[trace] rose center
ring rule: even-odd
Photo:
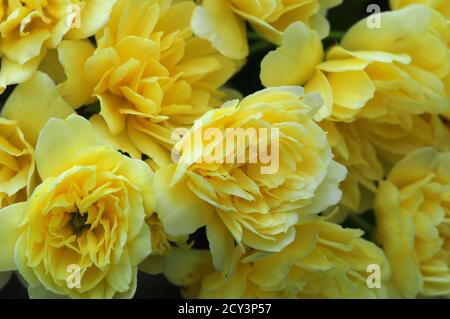
[[[77,233],[80,232],[82,232],[84,229],[89,228],[89,224],[87,224],[88,213],[83,214],[78,211],[73,213],[72,212],[72,216],[71,223],[74,229]]]

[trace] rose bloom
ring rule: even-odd
[[[365,19],[358,23],[347,32],[341,45],[331,48],[325,57],[318,35],[299,22],[292,24],[285,32],[282,45],[263,59],[261,66],[261,81],[266,86],[305,84],[305,92],[320,92],[326,102],[315,117],[327,132],[337,161],[345,165],[349,171],[348,177],[343,184],[344,193],[342,206],[358,212],[368,208],[360,199],[376,190],[376,183],[383,175],[382,159],[390,165],[414,149],[431,145],[443,150],[448,149],[449,132],[440,116],[450,113],[449,97],[446,92],[445,76],[448,72],[448,53],[446,42],[449,35],[445,22],[428,8],[421,6],[411,6],[396,12],[382,13],[383,29],[368,29]],[[393,36],[402,39],[402,45],[392,40]],[[373,38],[374,42],[366,41]]]
[[[196,8],[192,21],[193,30],[198,36],[210,40],[213,46],[226,56],[236,59],[244,59],[249,53],[245,23],[248,22],[252,27],[256,31],[269,41],[280,45],[285,30],[290,24],[296,21],[302,21],[310,28],[316,30],[322,39],[329,34],[329,25],[325,16],[327,10],[341,4],[343,0],[313,0],[309,1],[299,0],[267,0],[263,1],[249,0],[202,0],[200,6]]]
[[[151,232],[145,220],[154,210],[153,173],[144,162],[129,158],[107,145],[97,144],[94,129],[88,121],[77,115],[70,115],[66,120],[51,118],[41,131],[36,148],[36,164],[41,182],[25,202],[8,206],[0,211],[0,242],[1,248],[0,271],[18,270],[28,285],[30,297],[42,297],[54,294],[65,295],[75,298],[131,298],[136,290],[137,267],[151,252]],[[81,281],[72,285],[71,272],[78,268]]]
[[[171,282],[182,287],[183,296],[190,298],[264,298],[383,298],[388,296],[388,281],[390,277],[390,268],[383,251],[373,243],[362,238],[363,231],[355,229],[347,229],[323,219],[296,226],[298,235],[294,241],[281,251],[273,254],[263,254],[251,251],[240,259],[229,269],[229,273],[223,274],[214,271],[209,256],[203,251],[178,251],[169,257],[168,264],[165,274]],[[367,271],[369,265],[376,265],[380,267],[379,288],[369,288],[367,282],[373,283],[368,277],[371,273]],[[186,268],[181,269],[175,265],[185,261]]]
[[[108,24],[96,35],[97,47],[95,51],[90,44],[82,41],[67,41],[62,43],[52,61],[59,61],[61,66],[59,72],[49,63],[53,74],[52,78],[57,82],[61,96],[75,108],[91,102],[92,96],[99,100],[101,109],[100,115],[106,123],[108,129],[113,138],[124,133],[137,148],[160,167],[170,162],[170,150],[175,142],[170,137],[173,129],[179,127],[188,127],[199,117],[212,107],[220,105],[226,94],[218,89],[237,71],[238,63],[225,57],[210,46],[209,42],[193,35],[190,25],[191,16],[196,4],[191,1],[149,0],[136,1],[132,0],[120,0],[114,5]]]
[[[20,83],[32,76],[49,50],[56,48],[62,39],[80,39],[87,38],[93,35],[106,23],[115,0],[74,0],[40,1],[28,0],[30,1],[3,1],[0,10],[0,52],[1,60],[0,83],[0,90],[3,91],[8,84]]]
[[[450,228],[449,224],[450,216],[450,153],[437,151],[430,147],[426,147],[412,152],[394,166],[386,180],[381,183],[376,196],[375,208],[378,236],[392,268],[392,280],[395,287],[402,296],[409,298],[414,298],[418,296],[445,296],[450,294]]]
[[[219,109],[211,110],[195,122],[192,129],[181,138],[173,152],[179,156],[178,163],[165,166],[156,172],[155,185],[158,189],[156,210],[167,233],[171,235],[182,235],[191,234],[205,225],[215,266],[219,270],[223,270],[232,258],[234,242],[244,249],[248,247],[259,250],[272,252],[281,250],[295,239],[296,231],[295,224],[305,222],[339,201],[341,194],[337,184],[345,177],[346,169],[332,160],[331,150],[324,132],[311,118],[323,102],[318,94],[304,96],[302,87],[282,87],[262,90],[239,101],[229,101]],[[262,128],[269,129],[269,133],[246,134],[245,142],[231,144],[236,134],[239,141],[239,130],[230,132],[230,128],[257,131]],[[262,159],[263,152],[270,153],[273,160]],[[250,151],[255,144],[259,145],[256,151]],[[215,133],[208,137],[208,129]],[[279,132],[277,137],[274,132]]]

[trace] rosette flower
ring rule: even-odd
[[[346,229],[339,225],[323,220],[318,220],[305,224],[296,226],[299,236],[289,245],[281,251],[268,255],[263,255],[256,253],[250,253],[246,255],[231,268],[229,273],[225,275],[217,272],[211,272],[211,263],[203,252],[195,251],[176,253],[171,257],[165,274],[170,281],[183,287],[184,295],[188,297],[209,298],[271,298],[386,298],[388,294],[388,281],[390,277],[390,269],[386,257],[381,249],[371,242],[360,237],[364,233],[357,229]],[[187,261],[185,270],[175,266],[181,262],[181,258]],[[376,267],[379,272],[376,279],[369,278]],[[372,284],[378,286],[370,288]]]
[[[40,133],[36,148],[36,164],[41,182],[25,202],[8,206],[0,211],[0,270],[4,271],[17,269],[28,285],[30,297],[42,297],[50,295],[65,295],[75,298],[127,298],[133,296],[136,286],[138,265],[151,253],[151,232],[145,220],[154,210],[153,173],[144,162],[127,157],[109,146],[97,144],[94,129],[88,121],[78,115],[70,115],[66,120],[51,118]]]
[[[218,90],[234,73],[237,67],[236,62],[224,57],[210,46],[208,42],[193,35],[190,26],[190,21],[195,5],[192,1],[148,0],[141,1],[119,0],[114,7],[109,22],[97,37],[97,48],[85,62],[84,75],[92,89],[92,93],[100,102],[101,109],[100,114],[104,119],[111,134],[115,136],[123,132],[127,133],[137,148],[161,166],[170,162],[170,150],[174,142],[170,139],[173,128],[191,125],[193,121],[207,111],[210,107],[220,105],[225,94]]]
[[[429,145],[442,149],[447,149],[449,132],[440,116],[450,111],[450,105],[446,90],[445,76],[448,72],[448,51],[446,45],[449,35],[445,22],[425,6],[411,6],[396,12],[382,13],[381,18],[383,25],[382,29],[369,29],[365,20],[358,23],[348,31],[341,44],[330,49],[322,63],[324,52],[317,33],[298,22],[293,24],[285,31],[282,45],[264,58],[261,64],[261,80],[265,86],[290,85],[305,85],[305,92],[320,92],[326,102],[315,118],[327,132],[337,160],[349,169],[348,179],[344,183],[344,205],[354,211],[362,211],[360,200],[363,188],[374,192],[377,181],[383,176],[382,160],[391,164],[415,149]],[[366,40],[374,38],[374,42]]]
[[[354,25],[346,34],[342,40],[341,45],[346,49],[354,51],[361,50],[382,51],[397,54],[407,54],[411,59],[411,65],[416,68],[412,70],[418,79],[424,81],[427,77],[425,71],[433,74],[441,79],[448,75],[450,68],[450,63],[448,46],[450,42],[450,30],[447,25],[446,19],[442,15],[426,6],[422,5],[411,5],[396,11],[383,12],[380,16],[382,23],[382,28],[371,28],[365,19]]]
[[[316,91],[321,93],[325,100],[324,106],[317,114],[316,120],[329,119],[342,122],[351,122],[358,118],[362,118],[385,123],[397,123],[403,126],[410,125],[412,115],[426,113],[439,114],[447,112],[450,108],[442,79],[434,73],[447,74],[448,56],[444,41],[437,37],[431,23],[431,11],[425,7],[404,9],[398,17],[393,17],[397,23],[409,19],[407,14],[417,14],[417,21],[421,21],[424,26],[418,32],[434,41],[436,52],[442,51],[444,56],[437,67],[426,66],[407,49],[393,47],[391,51],[386,45],[379,48],[368,45],[364,47],[354,38],[359,35],[358,26],[365,25],[365,20],[351,29],[344,38],[343,47],[337,46],[330,50],[322,63],[323,49],[319,37],[300,22],[291,25],[286,31],[282,45],[264,58],[261,64],[261,80],[266,87],[282,85],[304,85],[307,92]],[[421,50],[429,50],[426,44],[419,43]],[[444,32],[442,37],[450,35]],[[399,30],[393,25],[392,29]],[[388,15],[385,20],[390,21]],[[352,45],[355,41],[359,45]],[[425,11],[416,11],[421,8]],[[389,25],[382,29],[387,29]]]
[[[450,292],[450,223],[450,175],[450,152],[444,152],[440,153],[432,148],[428,147],[416,150],[408,155],[394,166],[386,180],[381,183],[376,196],[375,208],[378,236],[392,268],[392,282],[400,294],[408,298],[414,298],[418,296],[447,296]]]
[[[323,102],[318,94],[304,95],[302,87],[281,87],[262,90],[239,101],[229,101],[219,109],[211,110],[195,122],[192,128],[182,137],[173,150],[173,156],[179,162],[163,167],[155,173],[155,184],[158,188],[156,210],[167,233],[173,235],[193,234],[197,229],[205,226],[215,267],[221,271],[228,265],[233,253],[235,241],[242,250],[246,247],[268,252],[280,251],[294,240],[296,235],[295,224],[314,218],[326,209],[340,200],[339,182],[345,177],[346,169],[333,161],[330,147],[324,132],[311,118]]]
[[[8,84],[20,83],[28,79],[38,68],[40,63],[45,56],[48,50],[56,48],[63,38],[70,39],[82,39],[91,36],[101,28],[108,20],[111,8],[116,0],[71,0],[49,1],[30,0],[28,1],[3,1],[0,11],[0,54],[2,61],[0,76],[0,90],[3,91]]]
[[[325,17],[327,10],[341,4],[343,0],[313,0],[309,1],[299,0],[268,0],[264,1],[248,0],[202,0],[200,6],[196,8],[192,21],[193,30],[198,36],[209,40],[216,49],[226,56],[236,59],[244,59],[249,53],[245,25],[247,21],[252,27],[256,31],[269,41],[277,45],[281,43],[284,30],[293,22],[301,21],[310,28],[316,30],[322,39],[329,34],[329,24]]]

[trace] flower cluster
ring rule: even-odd
[[[390,0],[390,10],[363,19],[341,34],[331,29],[326,14],[344,4],[342,0],[66,0],[30,1],[4,1],[0,9],[0,98],[0,288],[6,285],[15,272],[31,298],[133,298],[139,285],[138,272],[163,276],[188,298],[406,298],[450,296],[450,6],[448,1]],[[250,66],[262,56],[257,74]],[[256,90],[249,83],[256,78]]]

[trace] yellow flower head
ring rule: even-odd
[[[245,58],[248,54],[248,47],[245,26],[246,21],[259,33],[269,41],[279,45],[282,41],[283,33],[288,26],[294,22],[301,21],[310,28],[316,30],[322,39],[329,34],[329,24],[325,17],[327,10],[342,3],[342,0],[266,0],[262,1],[252,0],[202,0],[200,6],[195,10],[192,22],[194,32],[200,37],[207,39],[212,42],[213,46],[226,56],[238,59]]]
[[[450,291],[450,175],[450,152],[440,153],[434,149],[427,147],[412,152],[394,166],[387,179],[380,184],[375,203],[377,224],[379,238],[392,268],[393,282],[397,290],[405,297],[413,298],[419,295],[428,296],[448,295]]]
[[[107,21],[112,6],[116,0],[71,0],[43,1],[39,0],[11,1],[2,0],[0,8],[0,55],[2,59],[2,65],[0,73],[0,89],[3,90],[8,84],[20,83],[32,76],[49,49],[56,48],[63,38],[72,39],[80,39],[89,37],[99,30]]]
[[[448,139],[450,132],[440,118],[440,114],[450,114],[450,106],[446,79],[449,58],[447,43],[449,35],[445,22],[425,6],[412,6],[395,12],[381,13],[381,28],[369,28],[365,20],[358,23],[347,32],[341,45],[331,48],[322,63],[324,52],[317,34],[299,22],[293,24],[285,31],[282,45],[263,59],[261,66],[261,81],[266,86],[305,84],[305,92],[320,92],[326,102],[316,116],[328,133],[337,161],[345,165],[349,170],[348,178],[343,185],[344,193],[344,206],[359,211],[362,197],[358,185],[373,191],[383,172],[379,157],[392,163],[416,148],[433,145],[441,149],[448,149]]]
[[[9,206],[0,211],[0,227],[2,251],[0,255],[0,270],[17,269],[28,284],[31,295],[44,291],[77,298],[93,298],[132,297],[136,288],[137,267],[151,252],[151,232],[144,219],[153,212],[154,200],[152,185],[153,173],[145,163],[122,155],[111,147],[97,144],[94,129],[88,121],[76,115],[71,115],[66,120],[50,119],[41,131],[36,148],[36,163],[41,182],[25,202]]]
[[[429,113],[447,113],[450,108],[441,76],[448,74],[448,62],[449,56],[444,41],[439,39],[430,28],[431,11],[421,7],[425,11],[413,12],[417,14],[417,20],[424,24],[420,39],[430,37],[436,47],[435,51],[443,54],[436,67],[426,66],[417,58],[410,54],[418,54],[405,45],[404,51],[392,43],[392,50],[388,45],[377,47],[360,45],[360,41],[352,40],[362,38],[364,33],[358,26],[363,24],[358,24],[350,30],[344,38],[343,47],[336,46],[329,51],[324,62],[321,62],[323,55],[323,49],[317,34],[299,22],[292,25],[286,30],[282,45],[276,50],[269,53],[261,62],[261,80],[266,87],[281,85],[304,85],[307,92],[320,92],[325,100],[324,106],[317,114],[316,120],[329,119],[337,121],[350,122],[359,117],[386,123],[397,123],[403,125],[409,121],[403,117],[409,117],[414,114]],[[425,43],[414,41],[408,45],[419,44],[423,54],[432,53]],[[400,14],[394,22],[400,23],[409,18],[408,12],[399,12]],[[380,21],[390,22],[389,16]],[[400,29],[395,25],[391,28],[396,31]],[[426,61],[435,59],[430,55]],[[410,11],[409,7],[401,11]],[[400,38],[408,35],[400,34]],[[382,39],[382,35],[375,34]]]
[[[172,147],[171,132],[174,127],[188,126],[211,106],[219,105],[224,94],[217,89],[227,81],[236,70],[236,63],[216,52],[206,40],[193,36],[190,26],[190,21],[195,5],[192,1],[152,0],[135,1],[131,0],[121,0],[114,6],[111,18],[103,32],[97,38],[97,48],[91,57],[86,61],[85,74],[88,81],[93,87],[93,94],[100,100],[101,108],[100,115],[104,118],[111,133],[116,136],[127,128],[130,138],[140,150],[161,165],[169,160],[167,151]]]
[[[34,179],[34,152],[32,147],[26,140],[17,122],[0,118],[0,141],[1,145],[0,152],[0,208],[4,207],[17,202],[25,200],[27,196],[32,190]]]
[[[390,11],[381,13],[380,18],[380,28],[371,28],[366,19],[357,23],[347,32],[340,44],[346,49],[354,51],[361,50],[382,51],[397,54],[406,54],[410,56],[412,65],[435,75],[440,79],[448,75],[450,69],[449,52],[448,47],[450,40],[450,30],[447,25],[446,20],[443,16],[428,7],[421,5],[411,5],[396,11]],[[423,78],[425,77],[416,70],[416,78]]]
[[[208,265],[208,256],[194,250],[182,254],[178,253],[169,258],[166,275],[171,282],[184,287],[184,294],[188,297],[211,298],[378,298],[387,297],[388,289],[387,282],[390,277],[390,269],[383,251],[372,243],[362,238],[362,231],[355,229],[345,229],[339,225],[322,220],[316,221],[296,226],[298,235],[294,241],[280,252],[271,254],[250,253],[245,256],[226,274],[211,271],[212,267]],[[184,259],[189,261],[186,265],[188,269],[178,269],[174,266]],[[377,269],[377,279],[368,277],[373,273]]]
[[[309,219],[338,202],[341,195],[338,185],[345,175],[346,169],[333,161],[331,151],[325,134],[312,118],[322,101],[317,94],[304,96],[302,87],[282,87],[263,90],[238,101],[229,101],[220,108],[210,111],[195,122],[193,127],[178,143],[173,153],[180,153],[178,164],[171,164],[157,171],[154,182],[157,188],[157,210],[167,233],[174,235],[191,234],[201,227],[205,226],[216,268],[222,270],[232,254],[235,240],[242,247],[246,246],[263,251],[279,251],[294,240],[296,231],[294,225]]]

